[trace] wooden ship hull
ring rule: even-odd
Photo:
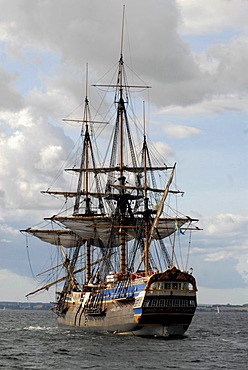
[[[173,267],[164,272],[152,274],[149,278],[141,277],[135,278],[133,273],[128,282],[118,281],[111,285],[109,282],[109,288],[90,291],[73,292],[65,297],[60,297],[60,301],[55,305],[53,309],[58,315],[58,325],[81,328],[87,331],[97,331],[117,333],[131,333],[138,336],[182,336],[187,330],[192,320],[197,305],[196,298],[196,286],[194,277]]]

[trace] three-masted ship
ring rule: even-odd
[[[56,301],[52,309],[57,315],[59,324],[88,330],[121,333],[128,332],[141,336],[164,336],[183,335],[191,323],[197,304],[195,279],[187,266],[179,268],[177,256],[177,244],[180,237],[185,240],[197,228],[196,224],[197,220],[178,212],[171,198],[177,198],[181,193],[175,186],[174,181],[175,165],[160,164],[156,156],[156,148],[149,144],[144,116],[140,125],[136,116],[131,116],[132,105],[131,94],[133,89],[142,89],[148,86],[132,85],[128,84],[123,54],[123,30],[122,33],[121,50],[117,68],[116,82],[109,85],[96,85],[103,89],[114,91],[114,99],[115,114],[112,134],[108,125],[91,119],[87,82],[83,118],[70,120],[82,123],[81,135],[82,141],[79,165],[69,169],[78,176],[76,191],[57,191],[47,190],[46,193],[74,200],[72,209],[53,216],[48,220],[52,225],[50,229],[27,228],[25,232],[54,245],[59,249],[62,259],[63,275],[28,294],[32,295],[55,284],[64,283],[57,293]],[[99,157],[95,129],[100,126],[102,131],[107,127],[110,144],[105,147],[105,156]]]

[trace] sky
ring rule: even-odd
[[[198,303],[221,304],[248,304],[248,114],[248,27],[247,22],[248,0],[125,0],[126,26],[125,45],[127,52],[125,60],[151,88],[149,95],[149,136],[167,153],[169,162],[177,162],[177,182],[184,191],[183,206],[187,214],[200,219],[199,225],[203,230],[194,235],[191,247],[190,264],[193,268],[199,287]],[[36,0],[0,0],[0,247],[0,300],[25,301],[25,295],[39,284],[36,276],[46,264],[50,247],[34,239],[28,240],[18,231],[37,224],[43,219],[55,213],[57,205],[39,192],[52,185],[58,169],[62,167],[78,136],[78,128],[61,121],[83,103],[84,98],[85,72],[86,62],[90,67],[90,78],[94,83],[119,60],[121,24],[123,1],[115,0]],[[33,297],[31,301],[50,301],[54,299],[52,290]]]

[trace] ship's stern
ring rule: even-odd
[[[152,274],[147,282],[145,289],[139,293],[133,308],[135,320],[137,324],[137,329],[133,334],[145,336],[182,336],[187,330],[193,318],[197,305],[197,299],[196,295],[197,289],[195,279],[190,273],[182,271],[173,266],[161,273]]]

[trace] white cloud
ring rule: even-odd
[[[182,121],[184,116],[187,120],[190,117],[211,117],[211,115],[216,115],[221,116],[221,114],[226,114],[238,112],[243,113],[248,113],[248,94],[244,93],[237,93],[234,92],[229,94],[221,94],[215,95],[214,93],[211,97],[205,98],[198,102],[193,104],[189,104],[186,106],[176,105],[172,105],[168,107],[164,108],[159,111],[159,115],[166,115],[174,115],[182,117],[181,119]]]
[[[220,0],[217,1],[213,0],[204,1],[206,0],[176,0],[182,13],[182,20],[181,29],[184,34],[214,34],[220,32],[224,29],[234,28],[239,29],[247,27],[247,22],[246,15],[248,11],[248,6],[247,1],[241,0],[232,1]]]
[[[45,118],[34,112],[34,110],[27,109],[20,112],[20,118],[15,112],[13,115],[9,114],[9,119],[12,129],[10,134],[3,136],[0,145],[1,150],[0,155],[1,170],[0,177],[0,185],[6,208],[26,208],[29,204],[29,207],[37,208],[44,207],[48,200],[41,201],[40,191],[49,186],[54,178],[54,168],[63,168],[68,154],[72,148],[72,141],[65,135],[61,129],[46,122]],[[64,184],[61,177],[61,187]],[[12,124],[16,121],[16,127]]]
[[[237,260],[238,258],[238,262],[235,267],[238,272],[242,277],[246,283],[247,285],[248,283],[248,243],[247,241],[246,250],[247,251],[241,251],[243,252],[242,255],[238,255]]]
[[[13,111],[17,110],[21,108],[23,104],[23,100],[20,94],[19,94],[14,86],[14,83],[17,76],[17,74],[8,72],[3,68],[0,65],[0,79],[1,83],[0,96],[0,109],[7,109]]]
[[[166,159],[170,158],[172,156],[173,152],[171,148],[163,141],[158,141],[154,143],[154,147],[156,148],[156,157],[159,153],[159,157],[162,163],[165,163]]]
[[[193,265],[198,282],[201,287],[215,289],[211,292],[218,291],[226,297],[225,289],[229,289],[236,288],[241,291],[241,289],[248,289],[248,265],[246,262],[248,258],[248,248],[247,217],[230,214],[220,214],[210,219],[202,218],[200,223],[204,230],[198,232],[194,237],[192,243],[191,264]],[[224,303],[214,301],[209,296],[209,301],[200,301],[203,303]],[[246,303],[240,295],[240,303]],[[226,303],[235,303],[226,300]]]
[[[2,223],[0,223],[0,231],[1,235],[7,234],[10,235],[17,236],[15,235],[19,234],[16,229],[15,229],[9,225]],[[2,239],[0,239],[0,242],[10,242],[10,240]]]
[[[230,239],[230,237],[236,237],[236,236],[247,232],[248,233],[247,227],[248,223],[248,216],[246,217],[229,213],[230,214],[220,214],[216,217],[209,221],[207,226],[206,231],[209,235],[213,235]]]
[[[34,125],[34,121],[30,110],[27,106],[26,108],[16,111],[18,112],[2,111],[1,114],[1,119],[6,122],[6,124],[10,126],[13,129],[24,127],[30,127]]]
[[[200,135],[201,131],[199,129],[192,127],[167,123],[166,122],[164,129],[165,135],[172,138],[176,139],[189,138],[195,136]]]
[[[38,169],[45,169],[50,172],[50,171],[54,171],[54,169],[60,161],[60,159],[62,152],[62,146],[48,145],[44,147],[43,147],[40,152],[40,160],[37,162],[36,167]]]
[[[37,282],[33,279],[26,276],[22,276],[11,271],[6,269],[0,269],[0,280],[5,283],[0,285],[0,291],[1,301],[17,301],[22,302],[26,301],[25,295],[34,290],[35,285],[36,286]],[[40,302],[38,301],[46,302],[50,302],[54,300],[53,289],[48,293],[46,292],[42,294],[37,295],[33,298],[31,300],[35,302]]]
[[[6,49],[9,57],[20,60],[20,55],[31,48],[60,55],[63,61],[81,70],[87,61],[94,75],[100,77],[118,60],[120,40],[119,32],[122,8],[122,2],[108,0],[104,4],[97,2],[97,13],[93,4],[86,1],[74,1],[73,6],[68,7],[68,1],[43,2],[30,7],[30,3],[24,0],[22,8],[13,6],[17,1],[4,5],[5,11],[5,33],[9,35]],[[128,32],[124,45],[141,45],[146,39],[146,48],[136,48],[135,57],[135,65],[139,65],[139,74],[143,80],[155,85],[162,81],[168,83],[166,90],[162,83],[154,93],[157,103],[171,103],[175,98],[179,99],[184,103],[190,97],[186,91],[195,78],[201,78],[198,67],[194,62],[192,55],[184,42],[179,38],[177,30],[179,13],[174,0],[167,1],[166,7],[159,1],[155,8],[151,2],[138,0],[135,2],[127,1]],[[151,23],[151,5],[152,7],[152,19],[156,21],[156,26],[152,28],[152,33],[149,27],[142,26],[147,22]],[[127,63],[134,70],[133,60],[127,58]],[[194,100],[199,93],[199,87],[192,85],[191,90],[197,89]],[[111,20],[108,12],[111,7]],[[142,15],[139,10],[140,5],[142,9]],[[186,82],[180,86],[180,81]],[[168,52],[168,45],[170,45],[170,52]],[[179,84],[172,81],[179,80]],[[108,18],[108,27],[105,26]],[[131,40],[128,36],[133,35]],[[56,12],[59,7],[60,12]],[[159,52],[159,57],[155,57]]]

